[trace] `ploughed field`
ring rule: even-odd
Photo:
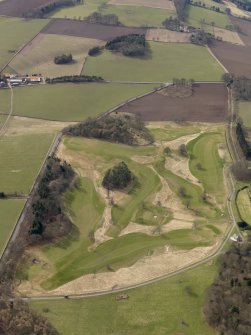
[[[240,37],[243,41],[245,45],[250,46],[251,46],[251,22],[247,21],[248,20],[243,20],[239,18],[232,16],[231,17],[232,24],[238,26],[240,29],[239,35]]]
[[[83,37],[97,39],[107,41],[111,40],[118,36],[121,36],[131,34],[146,34],[146,28],[131,28],[115,26],[108,26],[97,24],[92,24],[79,21],[75,20],[59,19],[52,19],[46,27],[41,32],[45,34],[50,34],[67,35],[72,36]]]
[[[228,112],[228,108],[227,103],[228,99],[226,86],[220,83],[216,84],[195,84],[193,88],[193,92],[191,96],[186,98],[174,97],[166,96],[164,93],[165,89],[138,99],[123,106],[116,110],[118,112],[136,113],[140,115],[144,121],[184,121],[217,122],[223,122],[227,120]]]
[[[23,17],[23,15],[31,10],[33,10],[45,5],[54,2],[51,0],[6,0],[0,2],[0,15],[12,16],[17,17]]]
[[[251,46],[247,46],[235,45],[223,42],[215,41],[215,43],[210,47],[212,52],[227,69],[230,72],[236,75],[244,75],[251,78]]]

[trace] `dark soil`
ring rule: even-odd
[[[6,0],[1,2],[0,3],[0,15],[3,15],[17,17],[23,17],[24,14],[31,10],[33,10],[39,7],[50,3],[54,1],[52,0]]]

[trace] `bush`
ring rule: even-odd
[[[185,144],[181,144],[178,150],[180,155],[184,157],[188,158],[189,155]]]
[[[57,64],[68,64],[72,62],[73,60],[73,58],[71,54],[65,55],[67,54],[63,54],[60,56],[56,56],[54,59],[54,63]]]
[[[129,169],[125,162],[120,162],[120,163],[107,171],[102,182],[102,186],[107,189],[109,190],[118,189],[123,189],[127,187],[135,178],[131,171]]]
[[[102,48],[100,47],[94,47],[90,49],[88,53],[89,56],[95,56],[101,53]]]

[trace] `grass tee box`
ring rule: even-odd
[[[121,103],[135,96],[143,94],[154,89],[153,85],[137,85],[99,84],[95,83],[85,84],[69,84],[62,84],[33,86],[14,89],[14,113],[15,115],[46,119],[50,120],[71,121],[80,121],[90,117],[95,117],[103,113]],[[0,90],[0,95],[1,109],[5,111],[9,111],[9,90]]]
[[[0,255],[1,255],[12,232],[12,231],[21,212],[25,202],[24,200],[0,200]]]
[[[48,20],[26,20],[15,18],[6,18],[0,17],[0,38],[1,42],[0,49],[0,68],[5,65],[8,61],[18,49],[34,37],[48,22]]]
[[[116,335],[120,334],[127,335],[171,335],[178,334],[195,335],[199,334],[208,335],[214,335],[212,328],[208,327],[204,319],[202,310],[205,297],[205,291],[211,284],[216,273],[216,267],[214,263],[210,265],[207,264],[171,278],[152,285],[128,291],[129,299],[122,301],[116,301],[116,294],[108,295],[99,297],[69,300],[64,299],[60,300],[44,300],[31,302],[30,306],[40,313],[43,313],[62,335],[75,334],[85,334],[94,335],[98,334],[107,335]]]
[[[148,82],[154,81],[159,82],[170,82],[175,78],[192,78],[199,81],[220,81],[224,71],[218,63],[209,53],[206,48],[190,44],[172,43],[166,43],[150,42],[151,53],[148,57],[142,58],[138,58],[126,57],[120,54],[113,53],[105,50],[100,56],[88,58],[83,72],[87,75],[98,75],[108,80],[114,80]]]

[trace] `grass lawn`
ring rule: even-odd
[[[208,132],[199,136],[199,137],[192,141],[188,145],[188,149],[191,157],[189,166],[192,173],[197,178],[201,181],[206,192],[213,196],[216,200],[218,204],[224,204],[225,192],[223,178],[223,163],[219,156],[218,150],[218,146],[224,142],[224,136],[222,132],[216,133],[212,133]]]
[[[242,119],[245,127],[251,128],[251,102],[247,101],[240,101],[239,104],[239,115]]]
[[[66,75],[80,74],[82,70],[86,56],[88,55],[88,50],[95,46],[102,45],[105,43],[98,40],[78,37],[52,34],[44,35],[40,34],[37,40],[35,40],[32,48],[26,48],[14,58],[10,64],[10,67],[19,74],[28,73],[41,73],[46,77],[54,77]],[[72,54],[73,58],[73,62],[69,64],[54,64],[54,58],[63,54]]]
[[[18,18],[14,18],[0,17],[0,38],[1,42],[0,49],[0,68],[5,65],[12,56],[14,52],[18,50],[21,46],[28,42],[48,23],[48,20],[25,20]]]
[[[51,144],[54,137],[54,133],[48,134],[35,134],[11,136],[6,135],[0,138],[0,190],[4,192],[13,194],[15,192],[24,194],[28,194],[40,168],[42,162]]]
[[[71,299],[66,300],[34,301],[30,303],[30,306],[48,318],[50,322],[54,325],[61,335],[76,334],[85,334],[94,335],[98,334],[107,335],[157,335],[172,335],[176,334],[195,335],[215,335],[214,331],[208,327],[204,319],[202,308],[204,303],[205,295],[205,291],[211,284],[216,274],[217,268],[215,263],[210,263],[158,283],[140,288],[128,291],[129,299],[124,301],[116,301],[116,294],[97,297],[71,300]]]
[[[156,129],[153,122],[148,128],[154,137],[156,141],[171,141],[176,139],[182,136],[185,136],[195,134],[200,132],[200,128],[196,126],[192,125],[188,125],[181,127],[168,125],[168,124],[161,128],[156,125]]]
[[[116,14],[123,25],[133,27],[162,27],[162,22],[167,18],[171,16],[176,17],[176,13],[175,10],[171,10],[154,8],[146,7],[129,6],[121,5],[123,6],[113,5],[109,5],[103,9],[102,8],[101,14]]]
[[[144,58],[136,58],[126,57],[120,54],[113,53],[109,51],[104,51],[100,56],[94,57],[89,57],[84,68],[84,74],[93,75],[99,75],[106,79],[117,80],[147,82],[151,81],[164,82],[172,81],[175,78],[192,78],[196,80],[217,81],[221,80],[221,75],[223,74],[223,70],[213,57],[209,53],[205,47],[198,46],[190,44],[178,43],[168,43],[150,42],[151,52],[151,56]]]
[[[227,24],[228,25],[232,25],[230,20],[226,14],[220,13],[210,10],[195,6],[193,6],[189,5],[188,7],[187,5],[187,17],[188,15],[187,22],[188,24],[196,28],[201,28],[201,23],[203,19],[204,21],[204,29],[210,32],[214,31],[213,30],[212,23],[213,21],[215,26],[221,28],[225,28]],[[219,5],[215,3],[215,6]]]
[[[66,84],[42,85],[26,87],[22,87],[14,89],[14,113],[15,115],[46,119],[50,120],[71,121],[79,121],[84,120],[89,117],[95,117],[117,105],[133,97],[150,91],[154,88],[153,85],[106,84],[89,83],[91,84]],[[0,90],[0,102],[1,110],[8,110],[9,106],[9,90]]]
[[[12,232],[18,218],[21,212],[25,202],[24,200],[0,200],[0,255],[1,255]]]
[[[237,204],[241,219],[245,222],[251,225],[251,208],[250,193],[247,187],[238,193],[236,204]]]

